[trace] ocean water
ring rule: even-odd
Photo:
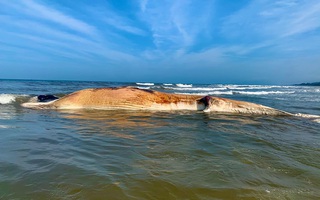
[[[60,97],[77,90],[86,88],[113,87],[127,85],[173,93],[212,95],[258,103],[294,113],[301,113],[320,116],[320,87],[261,85],[207,85],[158,83],[130,83],[96,82],[0,80],[0,199],[122,199],[267,199],[320,199],[320,118],[261,116],[225,114],[182,111],[172,112],[73,110],[35,110],[23,108],[19,105],[37,95],[44,94],[54,94]]]

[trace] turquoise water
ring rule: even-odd
[[[33,110],[22,108],[20,104],[39,94],[55,94],[59,96],[84,88],[95,87],[106,87],[128,85],[175,93],[209,94],[258,103],[295,113],[302,113],[320,115],[320,87],[227,85],[178,85],[94,82],[38,81],[15,81],[1,80],[0,88],[0,199],[320,199],[320,124],[317,120],[295,117],[254,116],[246,115],[232,115],[196,112],[147,112],[83,110],[56,111],[52,110]]]

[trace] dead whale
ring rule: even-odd
[[[188,95],[165,93],[152,90],[140,89],[132,87],[119,87],[117,88],[106,88],[86,89],[75,92],[58,99],[48,102],[31,102],[23,103],[22,106],[27,108],[42,109],[97,109],[112,110],[117,109],[140,110],[157,110],[161,111],[180,110],[189,110],[209,112],[232,113],[254,114],[265,115],[293,115],[290,113],[262,105],[241,101],[218,97],[208,96]]]

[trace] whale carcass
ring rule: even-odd
[[[269,115],[291,115],[290,113],[258,104],[247,102],[218,97],[209,96],[189,95],[166,93],[152,90],[142,89],[131,87],[119,87],[115,88],[105,88],[85,89],[67,95],[59,99],[48,102],[29,102],[21,104],[23,107],[39,109],[97,109],[112,110],[117,109],[140,110],[156,110],[161,111],[184,110],[189,110],[209,112],[234,113]]]

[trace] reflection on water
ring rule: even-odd
[[[154,127],[165,126],[169,124],[157,120],[157,117],[166,117],[166,115],[170,115],[170,113],[152,112],[121,110],[123,111],[112,110],[108,111],[102,110],[63,110],[62,113],[66,115],[62,116],[69,119],[77,119],[77,122],[84,123],[88,123],[89,126],[91,126],[93,121],[98,122],[100,121],[102,123],[100,125],[104,124],[110,126],[114,126],[118,128],[122,128],[127,127],[125,128],[146,127]]]
[[[21,115],[10,120],[15,120],[15,127],[5,129],[5,134],[1,133],[0,148],[0,199],[215,199],[319,199],[320,177],[319,173],[320,161],[319,126],[309,121],[294,118],[259,116],[220,115],[197,112],[144,112],[83,110],[67,111],[26,110]]]

